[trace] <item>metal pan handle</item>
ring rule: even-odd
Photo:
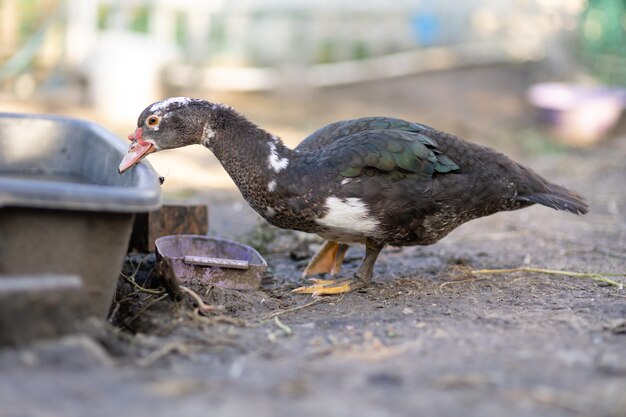
[[[234,269],[238,269],[245,270],[249,268],[249,264],[248,261],[222,258],[216,258],[200,256],[184,256],[184,262],[189,264],[196,265],[217,267]]]

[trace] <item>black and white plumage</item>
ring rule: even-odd
[[[139,117],[137,130],[128,138],[132,140],[129,152],[120,166],[120,172],[130,168],[149,153],[194,144],[201,144],[212,150],[252,208],[273,225],[317,234],[328,240],[347,243],[358,242],[366,244],[366,258],[354,277],[343,289],[348,290],[360,286],[371,277],[375,259],[384,245],[427,245],[435,242],[466,221],[501,211],[518,209],[537,203],[545,206],[578,214],[586,213],[588,208],[583,198],[575,192],[549,182],[531,170],[492,149],[472,143],[424,125],[386,117],[370,117],[333,123],[313,133],[292,150],[285,146],[280,139],[261,129],[230,107],[190,98],[172,98],[150,105]]]

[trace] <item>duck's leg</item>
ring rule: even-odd
[[[374,265],[378,256],[384,245],[368,239],[366,241],[366,253],[363,261],[352,278],[348,278],[333,280],[312,279],[314,285],[300,287],[293,290],[294,293],[310,293],[314,295],[328,295],[344,293],[367,286],[369,283],[373,274]]]
[[[325,241],[323,245],[317,253],[312,258],[302,273],[302,278],[306,278],[314,275],[328,273],[332,276],[337,275],[341,269],[344,258],[349,245],[343,243],[339,243],[335,241]]]

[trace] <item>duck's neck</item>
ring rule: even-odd
[[[263,210],[269,195],[273,195],[284,183],[284,178],[289,169],[295,155],[294,151],[285,146],[281,140],[260,128],[230,108],[224,108],[211,122],[212,132],[208,132],[208,140],[202,141],[204,145],[211,149],[238,187],[248,202],[257,210]]]

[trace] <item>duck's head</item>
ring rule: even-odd
[[[214,134],[210,124],[211,119],[210,114],[222,106],[210,103],[203,100],[184,97],[174,97],[151,104],[139,116],[136,131],[128,136],[131,143],[127,152],[119,166],[118,170],[120,174],[137,164],[145,157],[151,153],[195,144],[203,143],[207,144]]]

